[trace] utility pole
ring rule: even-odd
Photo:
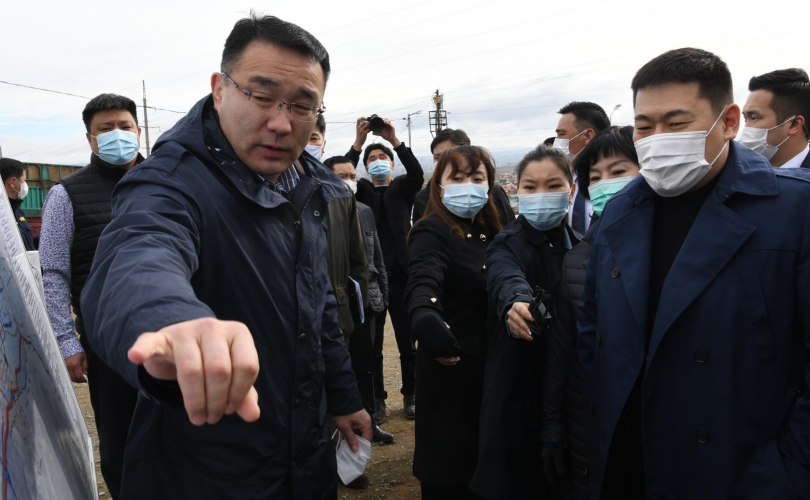
[[[408,146],[412,148],[413,147],[411,137],[411,129],[412,123],[411,116],[419,115],[420,114],[422,110],[412,113],[408,113],[407,117],[408,139]]]
[[[436,111],[430,111],[429,116],[430,125],[432,134],[440,132],[447,125],[446,110],[443,109],[443,95],[441,95],[439,90],[437,89],[433,98],[433,101],[436,106]]]
[[[149,134],[149,130],[147,110],[147,104],[145,86],[145,82],[146,81],[142,80],[143,88],[143,99],[144,121],[144,126],[146,146],[146,156],[148,157],[151,153]]]

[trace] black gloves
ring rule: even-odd
[[[556,446],[544,446],[541,452],[541,456],[545,475],[548,482],[552,487],[556,486],[557,480],[565,475],[566,471],[565,462],[565,458],[566,452],[565,448]]]
[[[462,352],[460,346],[441,316],[437,311],[429,308],[419,308],[414,311],[412,315],[412,322],[411,326],[414,337],[419,343],[419,349],[423,349],[431,359],[440,358],[461,356]]]

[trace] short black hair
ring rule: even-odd
[[[574,163],[574,169],[577,175],[577,183],[586,196],[590,199],[588,188],[590,181],[590,168],[602,158],[621,154],[638,166],[639,162],[633,140],[634,126],[612,126],[596,135],[577,156]]]
[[[447,128],[438,132],[431,143],[430,148],[432,154],[437,145],[443,142],[450,141],[454,146],[465,145],[471,145],[471,142],[467,134],[462,129],[455,129]]]
[[[318,116],[316,122],[316,127],[320,132],[323,135],[325,135],[326,127],[326,123],[323,114],[318,114]]]
[[[633,101],[635,106],[638,90],[670,83],[699,83],[699,96],[709,100],[715,113],[720,113],[725,106],[733,102],[733,86],[731,74],[725,62],[713,53],[701,49],[691,48],[683,48],[669,51],[653,59],[647,63],[637,72],[632,81]]]
[[[748,88],[750,92],[765,90],[771,92],[773,96],[769,107],[776,113],[778,122],[782,122],[795,115],[801,115],[805,120],[804,129],[806,138],[810,138],[810,125],[808,121],[810,117],[810,79],[804,70],[797,68],[792,68],[775,71],[751,78]]]
[[[97,96],[89,101],[82,112],[82,117],[88,133],[90,132],[91,123],[94,116],[99,112],[111,110],[120,110],[130,112],[137,126],[138,123],[137,112],[137,107],[134,101],[124,96],[110,93],[105,93]]]
[[[556,138],[557,137],[549,137],[543,141],[543,145],[550,147],[552,146]]]
[[[328,79],[331,70],[328,52],[320,42],[311,34],[297,25],[282,20],[274,16],[262,16],[252,11],[248,17],[237,21],[225,42],[221,62],[221,72],[230,73],[238,62],[243,52],[252,41],[259,40],[290,49],[300,54],[310,57],[321,66],[324,76],[324,84]]]
[[[15,178],[19,179],[27,169],[25,164],[17,160],[9,158],[0,158],[0,177],[4,183],[7,179]]]
[[[609,118],[602,107],[595,103],[589,102],[580,102],[574,101],[562,107],[558,112],[562,115],[570,113],[575,116],[575,122],[581,129],[592,128],[598,133],[610,126]]]
[[[521,176],[529,163],[542,161],[548,159],[554,162],[564,173],[570,185],[574,183],[572,166],[570,161],[565,153],[558,149],[554,148],[550,148],[544,145],[539,145],[533,150],[525,155],[517,167],[515,172],[515,176],[519,182]]]
[[[348,158],[344,156],[333,156],[324,161],[323,164],[328,168],[333,171],[336,164],[340,164],[347,163],[354,165],[354,163]]]
[[[367,166],[367,160],[371,152],[375,150],[381,150],[387,154],[389,158],[393,161],[394,157],[392,150],[384,145],[379,143],[375,143],[366,147],[364,154],[363,160],[363,164]]]

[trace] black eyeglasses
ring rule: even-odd
[[[251,91],[244,88],[237,84],[228,74],[223,72],[222,76],[231,83],[262,111],[268,113],[280,111],[285,105],[293,119],[304,122],[312,122],[316,121],[318,116],[323,113],[326,109],[324,105],[318,106],[296,103],[289,103],[273,95],[257,91]]]

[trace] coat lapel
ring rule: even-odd
[[[744,195],[757,196],[774,196],[779,194],[772,168],[757,155],[731,144],[731,153],[717,186],[704,203],[675,260],[664,283],[650,341],[647,362],[648,368],[663,338],[674,323],[720,273],[757,228],[726,206],[725,202],[734,196]]]
[[[615,262],[606,263],[609,267],[605,272],[612,275],[614,269],[611,264],[618,269],[617,279],[621,279],[638,328],[639,339],[642,343],[647,330],[647,316],[652,227],[654,219],[655,207],[653,192],[645,182],[636,180],[628,189],[628,195],[635,206],[629,212],[604,227],[603,232]]]

